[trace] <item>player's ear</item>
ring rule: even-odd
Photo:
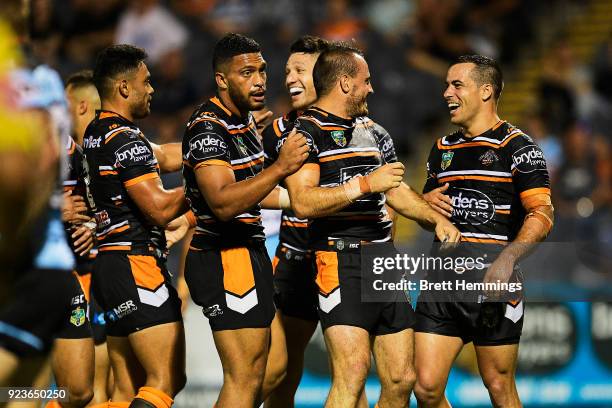
[[[347,75],[341,75],[340,79],[339,79],[342,92],[346,94],[350,93],[351,88],[351,78]]]
[[[493,86],[490,84],[483,84],[480,88],[480,95],[483,102],[487,101],[493,97]]]
[[[78,114],[82,116],[83,115],[88,112],[88,104],[85,100],[81,100],[79,103],[78,108]]]
[[[129,96],[129,85],[127,80],[125,79],[121,79],[123,80],[118,81],[118,90],[120,95],[124,98],[128,98]]]
[[[226,77],[224,73],[220,72],[216,72],[215,75],[215,79],[217,87],[220,90],[227,90],[228,88],[228,82]]]

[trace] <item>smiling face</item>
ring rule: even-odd
[[[351,78],[351,88],[347,105],[347,115],[354,118],[368,115],[367,97],[374,92],[371,83],[371,79],[368,65],[364,58],[359,55],[354,54],[358,68],[357,72],[354,77]]]
[[[150,114],[150,108],[152,97],[154,90],[151,84],[151,76],[145,63],[141,62],[137,72],[127,81],[130,89],[128,98],[129,106],[129,110],[133,118],[138,119],[144,118]]]
[[[254,53],[241,54],[233,57],[227,64],[223,72],[218,74],[224,77],[227,90],[232,101],[241,112],[245,112],[262,109],[265,105],[266,79],[266,63],[260,52]]]
[[[443,95],[449,109],[451,123],[466,128],[470,125],[483,106],[482,89],[473,78],[472,71],[476,66],[472,63],[460,63],[451,66],[448,71],[446,79],[446,88]]]
[[[316,92],[313,81],[312,72],[315,64],[318,57],[319,53],[308,53],[298,52],[290,55],[285,68],[286,80],[285,84],[290,95],[292,108],[296,110],[304,110],[315,102],[317,98]]]

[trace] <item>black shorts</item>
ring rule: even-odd
[[[94,295],[105,314],[106,328],[106,335],[124,337],[130,334],[150,327],[167,323],[182,321],[181,310],[181,302],[175,289],[171,283],[171,278],[166,268],[165,260],[147,252],[123,251],[100,251],[94,263],[92,279],[92,284]]]
[[[192,248],[188,252],[185,268],[185,279],[188,285],[193,301],[203,308],[203,313],[209,320],[212,331],[248,328],[258,328],[269,327],[274,317],[275,311],[273,296],[273,279],[271,262],[263,243],[241,247],[218,249],[199,250]]]
[[[346,250],[339,251],[315,251],[317,274],[316,281],[319,291],[318,296],[319,316],[323,330],[335,325],[346,325],[360,327],[366,330],[372,335],[382,335],[395,333],[414,326],[416,320],[414,311],[403,293],[397,293],[397,297],[385,302],[366,302],[362,301],[361,255],[359,250]]]
[[[74,273],[63,270],[35,269],[26,273],[17,283],[14,289],[14,298],[0,312],[0,346],[19,356],[24,356],[49,351],[55,338],[78,339],[91,337],[91,331],[87,315],[87,303],[78,281]]]
[[[106,340],[106,327],[104,312],[97,301],[93,293],[93,289],[91,283],[94,259],[77,263],[77,277],[88,303],[88,317],[91,324],[94,342],[95,345],[103,344]]]
[[[416,309],[417,319],[415,331],[436,334],[461,338],[464,343],[472,342],[476,345],[483,346],[489,346],[513,344],[519,343],[522,330],[524,301],[512,304],[508,303],[445,302],[435,302],[419,301]]]
[[[318,321],[317,302],[317,296],[318,290],[315,282],[316,274],[316,267],[310,254],[291,250],[279,245],[277,249],[276,254],[272,262],[274,275],[274,299],[276,307],[282,311],[283,315],[298,318],[309,321]]]

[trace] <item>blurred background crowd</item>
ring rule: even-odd
[[[450,132],[447,109],[442,98],[443,80],[449,61],[460,54],[479,53],[497,58],[502,65],[506,84],[500,111],[503,118],[520,127],[537,140],[545,152],[552,178],[558,220],[553,238],[570,241],[589,241],[612,246],[611,184],[612,106],[612,3],[605,0],[413,0],[314,0],[310,1],[280,0],[104,0],[32,0],[31,20],[33,51],[37,58],[55,68],[65,77],[78,69],[92,67],[97,51],[113,43],[131,43],[148,51],[155,91],[151,117],[141,124],[146,136],[159,143],[181,140],[185,122],[193,108],[215,92],[210,56],[216,40],[227,32],[239,32],[252,36],[261,44],[268,66],[268,108],[280,115],[288,110],[284,79],[284,68],[289,46],[299,35],[308,33],[335,40],[355,40],[365,50],[370,66],[375,92],[370,99],[371,116],[390,131],[400,156],[408,168],[410,181],[417,189],[422,186],[425,160],[434,139]],[[400,225],[399,238],[409,241],[417,231],[406,225]]]

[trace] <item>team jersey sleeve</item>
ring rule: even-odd
[[[186,164],[194,169],[205,166],[214,165],[225,166],[231,168],[231,162],[229,148],[227,140],[224,136],[227,134],[227,130],[220,124],[212,120],[201,120],[186,130],[183,146],[183,153]]]
[[[438,151],[437,146],[434,142],[434,145],[431,150],[426,163],[426,180],[425,184],[423,188],[423,194],[427,193],[438,187],[438,183],[437,178],[438,169],[436,164],[440,161],[435,159],[438,157]]]
[[[297,132],[302,134],[306,139],[307,143],[309,146],[309,155],[304,163],[313,163],[318,164],[319,162],[318,158],[319,150],[319,137],[320,133],[317,127],[308,120],[299,119],[295,121],[294,127],[296,128]],[[288,131],[283,134],[283,142],[290,132]],[[280,146],[277,150],[277,153],[280,149]]]
[[[391,136],[386,129],[379,125],[375,125],[374,130],[377,136],[378,144],[380,150],[383,163],[390,163],[397,162],[398,160],[394,146]]]
[[[545,193],[550,194],[550,181],[545,158],[543,152],[535,142],[527,135],[521,134],[513,139],[506,147],[507,151],[506,157],[508,158],[514,186],[521,198],[527,197],[532,194]]]
[[[269,167],[278,157],[277,149],[277,145],[282,139],[282,135],[277,129],[274,125],[275,122],[283,119],[279,118],[274,120],[272,124],[268,125],[262,132],[263,145],[264,153],[264,168]]]
[[[114,166],[118,174],[119,178],[126,187],[133,185],[145,180],[160,177],[157,170],[158,164],[150,145],[135,132],[130,130],[126,130],[119,133],[107,142],[107,146],[113,156]]]

